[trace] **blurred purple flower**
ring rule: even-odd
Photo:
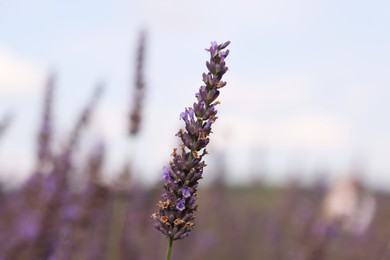
[[[26,212],[25,214],[21,215],[18,221],[17,229],[21,236],[25,239],[32,239],[36,237],[39,231],[39,219],[37,214],[28,213]]]
[[[138,47],[137,51],[136,68],[134,91],[133,96],[133,104],[131,110],[129,114],[129,135],[135,135],[139,132],[141,123],[143,102],[145,90],[144,67],[145,54],[146,32],[140,32]]]

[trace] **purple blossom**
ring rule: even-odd
[[[184,198],[189,198],[191,195],[190,191],[188,187],[183,187],[182,190],[182,194]]]
[[[163,193],[161,197],[165,202],[169,197],[167,193]]]
[[[39,219],[37,215],[37,214],[32,213],[28,213],[25,215],[21,215],[17,226],[18,230],[21,234],[24,239],[32,239],[36,237],[39,231],[39,225],[38,223]]]
[[[186,109],[185,111],[180,114],[180,118],[187,123],[188,121],[188,114]]]
[[[179,211],[183,211],[185,208],[185,200],[183,199],[178,199],[180,200],[176,201],[176,207]]]
[[[162,179],[168,181],[169,181],[170,177],[169,171],[170,171],[168,167],[164,166],[163,169],[161,176]]]
[[[193,108],[189,108],[187,109],[186,107],[185,111],[180,114],[180,118],[184,120],[186,124],[194,123],[193,122],[195,121],[194,118],[195,113],[194,112]]]

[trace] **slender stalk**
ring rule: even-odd
[[[123,196],[119,196],[114,198],[112,213],[111,218],[111,224],[110,231],[108,237],[106,258],[104,258],[108,260],[113,259],[120,259],[121,253],[121,242],[122,234],[124,229],[127,209],[127,201]]]
[[[173,245],[173,239],[171,238],[169,238],[169,240],[166,256],[166,260],[170,260],[171,258],[172,251]]]

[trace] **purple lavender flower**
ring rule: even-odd
[[[185,122],[185,129],[180,130],[177,135],[182,141],[180,154],[174,149],[172,155],[173,158],[168,167],[163,168],[162,176],[165,191],[158,204],[159,210],[151,216],[156,220],[155,227],[170,239],[170,248],[168,252],[169,256],[173,240],[181,239],[187,237],[190,233],[194,225],[194,214],[198,206],[196,205],[198,181],[202,178],[203,169],[206,165],[203,160],[203,156],[207,154],[205,148],[209,142],[209,136],[211,132],[211,127],[217,118],[216,115],[218,111],[214,108],[220,103],[215,101],[219,94],[219,89],[225,86],[227,82],[221,81],[222,77],[228,69],[225,65],[225,59],[228,55],[229,51],[222,51],[228,46],[230,42],[219,44],[212,42],[210,48],[206,49],[210,54],[210,60],[205,63],[210,72],[202,74],[205,85],[200,87],[199,92],[195,95],[197,100],[192,107],[185,108],[185,111],[180,114],[180,118]]]

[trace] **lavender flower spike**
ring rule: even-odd
[[[203,81],[205,85],[200,87],[199,91],[196,95],[197,100],[192,107],[187,108],[179,115],[185,124],[185,129],[182,129],[176,134],[182,141],[180,154],[176,149],[173,150],[171,163],[163,168],[162,175],[165,191],[157,205],[159,208],[157,212],[152,215],[156,222],[155,227],[166,236],[170,239],[170,246],[172,241],[187,237],[190,233],[194,225],[194,213],[197,209],[198,205],[196,203],[198,182],[202,177],[203,169],[206,165],[202,159],[207,152],[205,148],[209,142],[209,136],[211,132],[211,127],[217,118],[217,113],[216,106],[219,102],[215,101],[219,94],[219,89],[225,86],[227,82],[221,81],[222,77],[228,69],[225,65],[225,58],[228,56],[229,50],[223,51],[231,42],[227,42],[219,45],[213,41],[210,48],[206,49],[210,54],[210,60],[206,62],[208,73],[203,73]]]

